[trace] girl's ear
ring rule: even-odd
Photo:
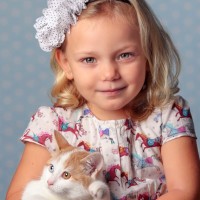
[[[71,68],[67,59],[64,53],[61,49],[56,49],[55,52],[55,58],[60,67],[61,67],[66,74],[66,77],[70,80],[74,79],[73,78],[73,74]]]

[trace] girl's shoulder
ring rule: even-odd
[[[40,106],[34,115],[32,115],[32,116],[27,127],[25,131],[20,139],[24,142],[31,142],[36,143],[40,145],[48,147],[48,149],[51,149],[52,143],[52,136],[55,130],[62,132],[66,132],[67,130],[71,128],[73,132],[73,129],[74,125],[80,121],[83,117],[89,116],[87,106],[85,106],[75,109],[66,109],[59,107],[55,107],[41,106],[41,108]],[[48,144],[49,140],[51,142]]]
[[[163,143],[182,136],[188,136],[196,138],[193,120],[188,101],[181,96],[175,96],[174,99],[165,106],[162,108],[156,109],[157,115],[160,120],[160,129],[162,133],[162,137]]]
[[[176,95],[172,101],[171,99],[171,101],[168,105],[168,107],[170,107],[174,108],[175,105],[180,105],[178,106],[185,109],[189,109],[189,104],[187,100],[183,97],[179,95],[177,95],[177,97]]]
[[[161,108],[157,109],[158,110],[161,112],[162,112],[163,119],[168,118],[171,116],[180,117],[178,120],[179,122],[180,118],[191,118],[190,106],[189,105],[188,101],[186,99],[179,95],[178,95],[174,97],[168,104]],[[174,114],[176,115],[173,115]]]
[[[140,123],[141,128],[149,134],[151,134],[151,137],[160,137],[162,142],[162,144],[171,140],[179,137],[184,136],[196,137],[195,132],[194,125],[191,112],[190,113],[190,108],[187,100],[186,100],[181,96],[175,96],[169,103],[162,107],[156,107],[149,117],[145,120],[141,122]]]
[[[174,97],[169,103],[168,103],[162,107],[156,107],[152,113],[149,117],[151,118],[154,117],[159,114],[159,115],[166,116],[166,117],[176,110],[180,112],[185,112],[184,114],[186,114],[186,112],[191,112],[190,111],[190,107],[188,101],[186,99],[179,95],[175,96]]]

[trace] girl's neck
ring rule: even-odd
[[[95,117],[100,120],[114,120],[125,119],[129,118],[129,116],[125,110],[124,109],[116,110],[107,110],[99,109],[95,107],[95,108],[90,104],[88,103],[87,105],[90,110]]]

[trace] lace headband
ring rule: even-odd
[[[65,38],[65,34],[70,31],[70,26],[76,24],[77,20],[77,16],[81,14],[82,10],[87,8],[86,7],[87,3],[89,3],[89,0],[48,0],[47,2],[47,6],[48,7],[43,10],[43,16],[39,17],[34,25],[34,27],[36,30],[36,39],[38,39],[39,44],[42,50],[46,51],[47,52],[51,51],[55,48],[60,47],[62,43],[63,43]],[[126,3],[130,2],[127,0],[119,0]],[[91,2],[95,0],[90,0],[90,2]]]

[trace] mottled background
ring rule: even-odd
[[[30,117],[40,105],[51,105],[49,94],[50,88],[53,82],[53,77],[49,67],[49,53],[44,53],[39,47],[37,42],[34,38],[35,32],[33,26],[35,19],[41,15],[42,8],[46,7],[46,0],[1,0],[0,3],[0,91],[0,126],[1,130],[0,139],[0,145],[1,149],[0,158],[0,198],[4,199],[7,188],[20,158],[21,153],[23,149],[23,144],[18,140],[25,129],[29,121]],[[200,14],[199,10],[200,6],[200,0],[195,0],[191,1],[185,0],[170,0],[166,1],[154,0],[147,0],[150,4],[164,25],[171,34],[181,55],[183,66],[182,74],[180,78],[181,94],[190,102],[191,110],[193,114],[197,135],[199,137],[200,127],[200,107],[198,103],[200,98],[200,41]],[[198,139],[199,150],[200,148],[200,139]]]

